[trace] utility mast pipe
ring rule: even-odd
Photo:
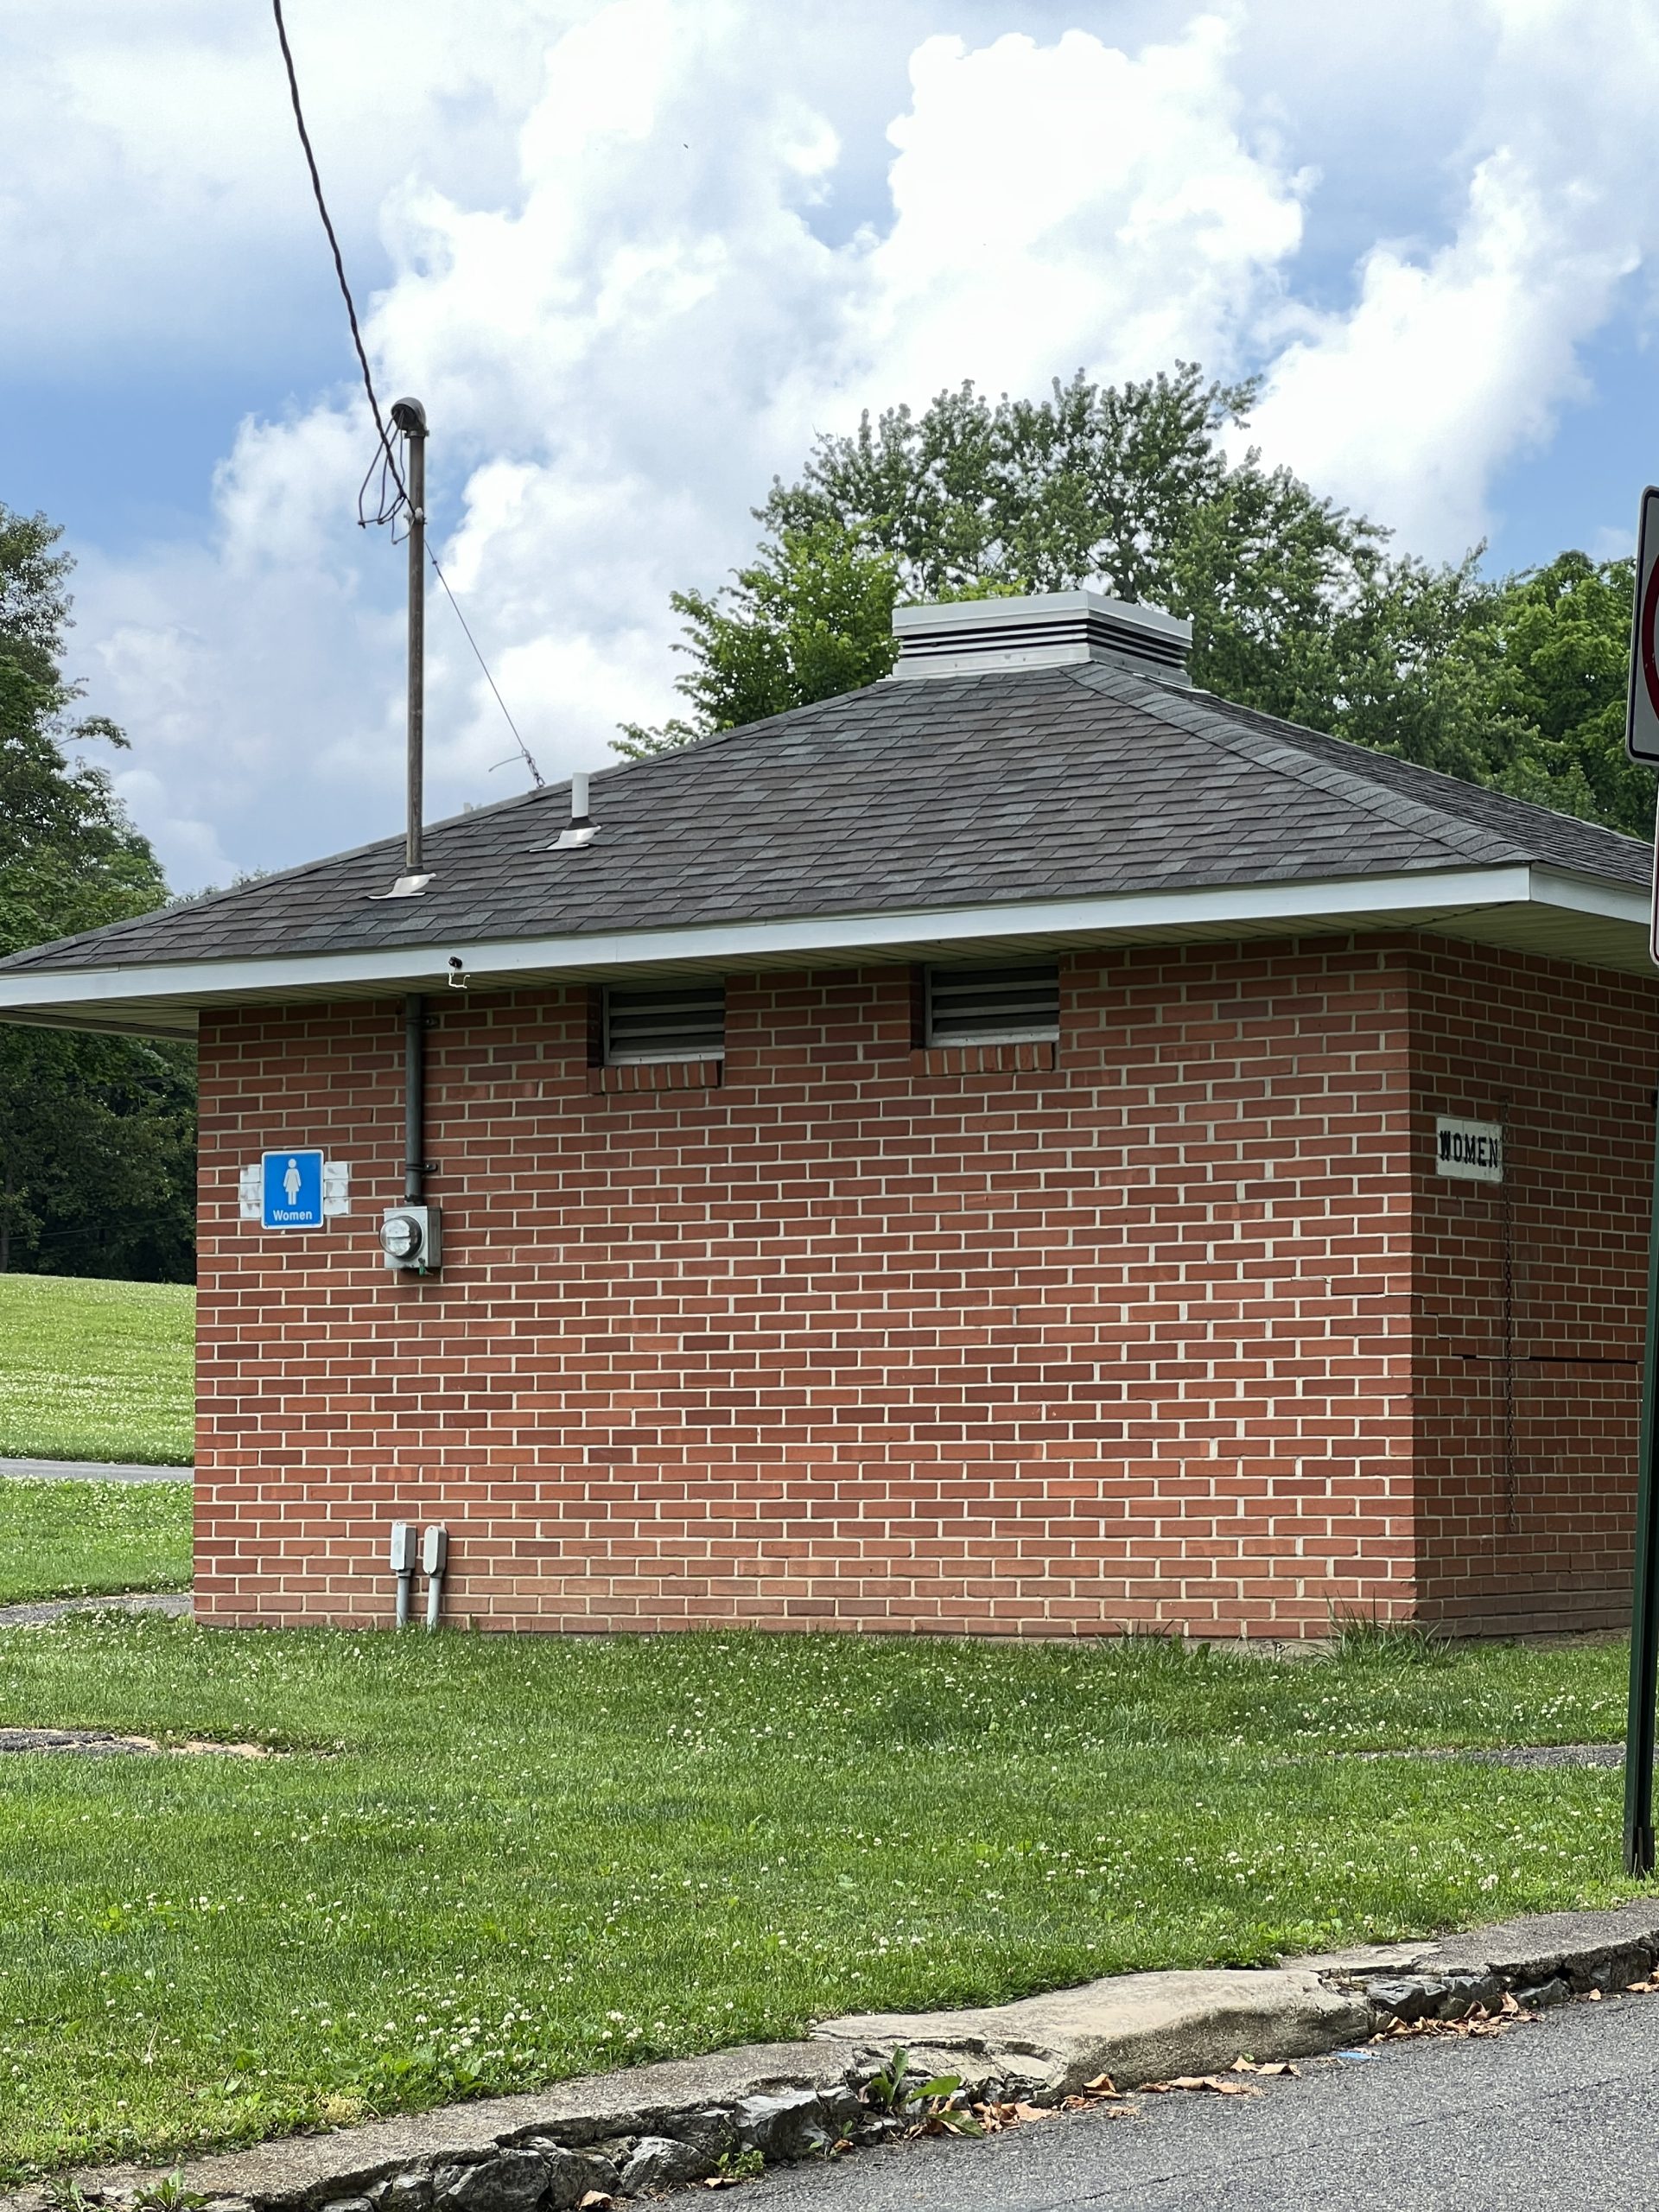
[[[407,808],[404,874],[412,877],[423,872],[425,515],[424,512],[426,417],[420,402],[406,397],[393,404],[391,421],[405,439],[408,531]]]

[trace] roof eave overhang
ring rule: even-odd
[[[1151,891],[944,909],[904,910],[475,942],[461,938],[404,947],[235,959],[0,972],[0,1020],[132,1034],[192,1037],[202,1009],[378,997],[446,984],[452,955],[461,959],[469,984],[495,989],[691,968],[734,969],[875,963],[940,957],[963,946],[1022,948],[1215,941],[1300,933],[1422,930],[1630,973],[1648,973],[1649,895],[1628,886],[1560,868],[1522,863],[1511,866]]]

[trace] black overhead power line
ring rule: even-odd
[[[296,69],[283,19],[282,0],[272,0],[275,21],[286,72],[293,113],[309,173],[315,200],[331,250],[337,278],[348,317],[353,340],[381,446],[402,494],[404,488],[391,443],[380,411],[338,239],[327,210],[320,175],[303,115]]]
[[[352,338],[378,439],[378,451],[358,495],[359,526],[366,527],[370,522],[393,524],[408,505],[407,491],[397,462],[395,448],[380,410],[339,242],[327,209],[318,167],[304,118],[296,69],[283,19],[282,0],[272,0],[273,12],[286,73],[291,105],[317,208],[330,247],[338,283],[348,317]],[[427,555],[537,789],[545,784],[534,758],[518,730],[444,573],[429,545]],[[365,511],[369,486],[378,465],[380,483],[372,518]],[[385,480],[388,474],[397,490],[388,497]]]

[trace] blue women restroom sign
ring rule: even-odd
[[[296,1147],[266,1153],[238,1169],[238,1211],[241,1220],[270,1230],[321,1230],[330,1217],[351,1213],[351,1167],[347,1163],[326,1158],[321,1149]]]
[[[262,1157],[262,1224],[266,1229],[296,1230],[321,1229],[324,1224],[323,1154],[321,1149],[298,1149],[292,1151],[265,1152]]]

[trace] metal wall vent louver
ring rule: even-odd
[[[1115,662],[1185,685],[1192,625],[1153,606],[1122,602],[1081,589],[1033,596],[914,606],[895,609],[892,623],[900,652],[892,676],[898,679],[972,674],[1092,661]]]
[[[1058,963],[1051,962],[964,968],[948,966],[930,967],[926,972],[927,1043],[938,1046],[1058,1039],[1059,994]]]
[[[605,995],[605,1060],[610,1064],[719,1058],[724,1052],[725,997],[723,982],[676,988],[668,987],[607,990]]]

